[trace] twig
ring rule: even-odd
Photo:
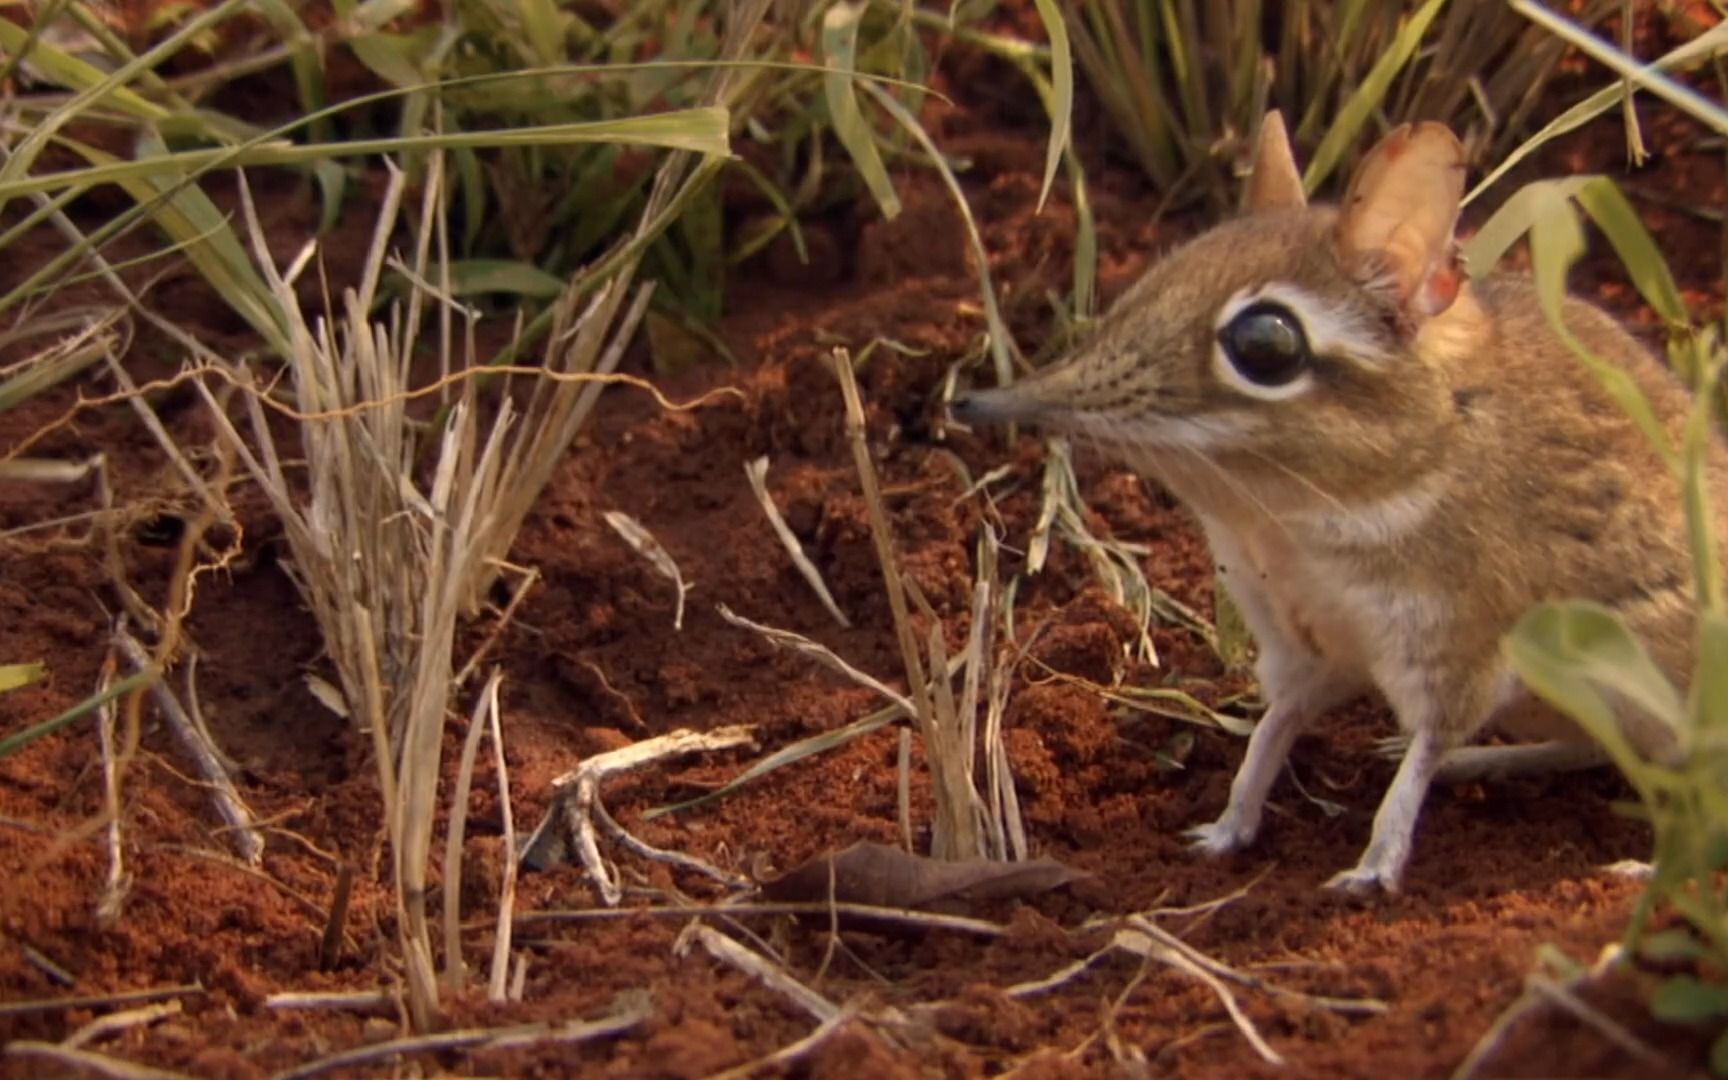
[[[718,905],[693,905],[620,909],[612,908],[549,910],[523,913],[516,917],[517,923],[607,921],[648,917],[681,918],[727,918],[741,916],[829,915],[832,911],[842,916],[930,930],[943,930],[999,939],[1009,934],[1006,926],[975,918],[854,903],[799,902],[790,903],[743,902]]]
[[[70,972],[34,947],[20,940],[17,945],[27,961],[47,975],[55,983],[68,987],[75,985],[76,977]]]
[[[69,1009],[91,1009],[162,1000],[179,997],[204,994],[206,990],[201,984],[193,983],[109,994],[85,995],[0,1003],[0,1017],[21,1015]]]
[[[762,456],[746,463],[745,470],[749,483],[771,526],[799,573],[810,586],[819,600],[840,626],[849,628],[852,624],[839,607],[820,572],[804,551],[797,537],[786,522],[768,489],[766,478],[769,466],[769,457]]]
[[[693,943],[700,944],[712,957],[750,976],[789,1000],[793,1004],[820,1022],[825,1023],[842,1014],[840,1007],[805,985],[783,968],[724,934],[701,922],[692,922],[680,935],[674,946],[675,955],[685,955]]]
[[[506,605],[482,642],[465,662],[452,681],[452,688],[459,688],[464,685],[498,641],[512,621],[517,610],[540,577],[540,570],[536,567],[523,568],[507,567],[520,571],[522,577]]]
[[[1660,1071],[1673,1063],[1618,1023],[1578,997],[1574,988],[1586,979],[1598,977],[1618,960],[1621,952],[1616,945],[1606,948],[1593,966],[1562,983],[1537,972],[1526,977],[1524,991],[1491,1024],[1452,1073],[1451,1080],[1472,1080],[1493,1055],[1499,1051],[1517,1023],[1533,1013],[1545,1003],[1556,1005],[1597,1030],[1631,1056]]]
[[[595,830],[595,807],[599,799],[601,783],[608,778],[666,758],[697,752],[709,752],[753,745],[752,728],[736,724],[702,733],[682,729],[594,756],[552,782],[553,795],[545,817],[530,836],[522,850],[522,858],[545,858],[556,842],[552,829],[560,817],[569,831],[572,844],[605,904],[615,907],[622,898],[622,888],[601,856]]]
[[[188,1074],[137,1064],[99,1053],[49,1043],[26,1040],[14,1040],[6,1045],[4,1053],[9,1057],[37,1057],[50,1059],[73,1069],[119,1080],[191,1080]]]
[[[345,935],[345,925],[351,902],[354,870],[351,864],[343,863],[337,867],[337,876],[328,912],[320,940],[320,970],[328,971],[334,968],[339,960]]]
[[[1207,985],[1218,998],[1242,1035],[1261,1058],[1270,1064],[1282,1065],[1285,1061],[1262,1037],[1257,1028],[1242,1010],[1228,986],[1205,966],[1193,960],[1183,951],[1170,947],[1138,929],[1125,929],[1117,932],[1112,944],[1125,951],[1161,962]]]
[[[373,991],[281,992],[267,996],[264,1001],[265,1008],[281,1010],[321,1010],[325,1009],[364,1012],[399,1009],[400,1001],[396,994],[382,990]]]
[[[95,1040],[142,1025],[154,1023],[169,1016],[181,1014],[184,1005],[178,998],[169,1001],[100,1016],[83,1025],[59,1044],[68,1049],[78,1049]]]
[[[157,680],[150,688],[159,709],[191,758],[201,778],[209,785],[218,814],[232,832],[239,855],[249,866],[256,866],[261,862],[265,844],[252,815],[222,764],[220,752],[206,740],[201,728],[184,710],[165,680]],[[123,627],[118,627],[113,639],[134,669],[141,672],[153,667],[148,651]]]
[[[593,804],[594,815],[610,837],[635,855],[650,861],[666,863],[710,878],[733,890],[749,888],[752,883],[748,878],[729,872],[706,861],[686,853],[660,848],[650,844],[624,829],[611,814],[598,797]]]
[[[334,1070],[370,1064],[407,1054],[450,1051],[503,1049],[550,1042],[565,1044],[585,1042],[621,1034],[643,1023],[651,1014],[651,1006],[645,998],[628,1003],[615,1014],[592,1021],[578,1021],[559,1024],[542,1023],[503,1028],[464,1030],[397,1039],[340,1052],[276,1074],[271,1080],[302,1080]]]

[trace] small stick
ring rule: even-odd
[[[331,971],[339,961],[344,937],[344,928],[351,901],[354,872],[352,865],[345,862],[339,866],[334,890],[321,938],[320,949],[320,970]]]
[[[552,782],[553,795],[547,814],[523,847],[523,858],[545,845],[551,824],[562,815],[578,854],[605,904],[615,907],[622,898],[622,887],[606,866],[599,849],[595,828],[595,807],[598,802],[601,782],[611,777],[669,757],[754,745],[751,727],[736,724],[703,733],[681,730],[644,740],[619,749],[596,755]]]
[[[198,725],[187,715],[165,680],[157,680],[150,687],[159,709],[184,748],[192,758],[199,774],[212,790],[212,797],[219,815],[232,831],[239,856],[249,865],[256,866],[261,862],[265,844],[250,811],[221,763],[221,754],[203,736]],[[131,665],[140,673],[154,667],[145,648],[122,627],[114,633],[114,640]]]
[[[1285,1061],[1263,1038],[1252,1021],[1245,1013],[1224,981],[1183,952],[1169,947],[1139,929],[1117,931],[1113,944],[1124,951],[1162,962],[1208,986],[1223,1005],[1239,1031],[1263,1060],[1272,1065],[1282,1065]]]
[[[752,977],[783,996],[818,1021],[824,1023],[842,1014],[840,1008],[822,995],[806,986],[782,967],[702,922],[692,922],[680,936],[674,946],[675,956],[686,954],[692,943],[698,943],[714,958]]]
[[[749,483],[771,526],[799,573],[810,586],[819,600],[840,626],[850,628],[852,624],[839,607],[823,578],[820,571],[808,557],[798,539],[781,514],[767,487],[768,456],[761,456],[745,464],[745,470]]]
[[[681,631],[684,617],[686,596],[694,584],[685,582],[675,560],[649,531],[631,516],[617,511],[608,511],[603,514],[604,520],[630,547],[649,562],[654,569],[673,584],[677,593],[674,622],[674,631]]]
[[[614,908],[551,910],[524,913],[516,917],[517,923],[607,921],[640,917],[698,918],[747,916],[826,915],[832,913],[879,922],[927,929],[960,932],[988,938],[999,938],[1007,935],[1008,927],[976,918],[854,903],[799,902],[790,903],[745,902],[713,906],[695,905],[620,909]]]
[[[285,1010],[319,1010],[328,1009],[360,1012],[395,1011],[399,1008],[399,998],[393,993],[381,990],[367,991],[333,992],[280,992],[267,996],[264,1002],[266,1008]]]
[[[0,1003],[0,1017],[46,1012],[68,1009],[91,1009],[162,1000],[177,997],[203,994],[207,991],[201,984],[193,983],[109,994],[84,995],[16,1002]]]
[[[749,879],[732,873],[689,854],[660,848],[647,843],[624,829],[611,814],[602,801],[597,798],[593,805],[595,816],[609,836],[637,856],[648,860],[666,863],[706,876],[734,890],[749,888],[753,884]]]
[[[62,986],[72,987],[77,981],[75,976],[43,953],[27,943],[19,941],[18,946],[27,961],[47,975],[52,981]]]
[[[78,1071],[92,1073],[117,1080],[191,1080],[188,1074],[155,1068],[90,1051],[30,1040],[14,1040],[6,1045],[4,1053],[9,1057],[37,1057],[46,1058]]]
[[[796,652],[820,664],[858,684],[874,691],[910,715],[916,715],[914,701],[892,689],[874,677],[854,667],[825,646],[794,632],[766,625],[736,614],[724,602],[715,606],[722,618],[736,626],[752,630],[764,637],[772,645]]]
[[[68,1049],[78,1049],[95,1040],[142,1025],[150,1024],[183,1011],[183,1004],[179,999],[148,1005],[98,1017],[82,1026],[59,1044]]]
[[[276,1074],[271,1080],[302,1080],[334,1070],[369,1064],[408,1054],[472,1049],[479,1050],[511,1048],[545,1042],[568,1044],[590,1041],[623,1033],[643,1023],[652,1012],[645,998],[614,1014],[594,1021],[579,1021],[560,1024],[539,1023],[506,1028],[464,1030],[397,1039],[343,1051]]]
[[[897,816],[903,850],[910,854],[914,853],[911,819],[910,776],[911,743],[912,735],[909,727],[901,725],[898,732],[896,772],[896,790]]]

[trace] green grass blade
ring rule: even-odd
[[[1592,177],[1572,177],[1533,183],[1520,188],[1489,218],[1463,246],[1463,255],[1472,277],[1481,278],[1493,272],[1506,253],[1530,231],[1538,214],[1546,208],[1550,190],[1563,197],[1570,197],[1583,187]]]
[[[1052,95],[1046,106],[1051,120],[1051,129],[1047,148],[1045,168],[1037,208],[1042,210],[1071,137],[1074,84],[1073,58],[1064,17],[1055,0],[1035,0],[1035,5],[1050,40]]]
[[[290,342],[277,303],[247,254],[227,218],[197,185],[185,182],[182,176],[156,169],[127,173],[116,181],[133,198],[172,241],[184,245],[185,255],[231,308],[253,328],[279,356],[287,356]],[[95,164],[92,172],[118,161],[111,154],[67,139],[59,140]],[[140,141],[139,160],[127,164],[148,166],[171,156],[163,153],[161,144],[149,137]]]
[[[1312,194],[1327,180],[1386,95],[1394,80],[1407,64],[1433,20],[1447,0],[1427,0],[1405,22],[1387,48],[1343,105],[1314,153],[1303,176],[1305,190]]]
[[[281,142],[177,152],[134,161],[109,158],[109,163],[86,169],[68,170],[0,182],[0,201],[77,184],[91,186],[165,175],[185,175],[215,168],[305,165],[331,159],[434,150],[590,143],[614,143],[690,151],[701,155],[730,155],[728,110],[721,107],[701,107],[632,118],[532,126],[510,130],[447,133],[297,145]]]
[[[1665,258],[1635,210],[1618,187],[1606,177],[1594,177],[1579,186],[1573,196],[1609,241],[1638,291],[1653,310],[1666,321],[1670,328],[1688,328],[1691,324],[1690,314]]]
[[[1584,601],[1542,604],[1525,614],[1502,640],[1502,652],[1527,687],[1583,726],[1602,746],[1645,798],[1657,782],[1651,769],[1628,743],[1603,689],[1632,690],[1634,700],[1678,734],[1685,721],[1680,695],[1613,611]]]
[[[1623,96],[1622,86],[1618,83],[1599,90],[1565,111],[1509,153],[1466,196],[1463,202],[1467,205],[1540,147],[1558,137],[1578,128],[1620,104]],[[1644,68],[1650,71],[1688,70],[1717,56],[1728,47],[1728,21],[1719,24],[1698,37],[1676,48]]]
[[[1530,0],[1511,0],[1512,8],[1619,75],[1622,79],[1663,99],[1678,109],[1721,134],[1728,134],[1728,112],[1693,89],[1648,66],[1639,64],[1631,57],[1601,40],[1577,24]],[[1616,86],[1614,92],[1624,97],[1624,86]],[[1719,30],[1728,24],[1719,24],[1715,29]]]
[[[109,73],[65,52],[47,41],[38,38],[31,44],[28,29],[0,18],[0,50],[17,57],[30,44],[29,61],[53,81],[74,91],[88,91],[111,81]],[[169,111],[120,84],[113,84],[81,107],[88,108],[108,106],[137,119],[154,122],[167,118]]]
[[[242,8],[248,0],[225,0],[191,18],[171,35],[142,55],[129,61],[96,82],[78,91],[69,102],[39,120],[15,146],[11,155],[0,168],[0,181],[15,179],[28,173],[42,153],[63,127],[82,116],[87,109],[125,86],[141,73],[152,70],[196,37]],[[0,197],[1,206],[7,197]]]
[[[158,676],[152,670],[135,674],[80,702],[52,719],[34,725],[0,739],[0,760],[11,755],[30,743],[66,727],[111,701],[153,683]]]
[[[567,283],[563,279],[549,273],[530,263],[512,260],[476,258],[449,262],[448,268],[450,291],[455,296],[500,293],[547,300],[557,295]]]
[[[1556,184],[1537,184],[1538,201],[1530,233],[1532,271],[1541,307],[1551,326],[1648,438],[1671,468],[1678,468],[1677,452],[1648,400],[1628,373],[1616,365],[1592,354],[1565,324],[1566,278],[1570,268],[1585,249],[1584,234],[1572,201]]]
[[[1002,316],[989,271],[989,258],[975,220],[960,184],[933,141],[910,111],[885,91],[873,84],[864,84],[864,88],[921,146],[931,159],[961,214],[978,272],[992,354],[1000,386],[1008,385],[1014,377],[1015,343]]]
[[[866,5],[838,1],[824,14],[821,34],[823,54],[831,70],[823,78],[825,96],[835,134],[852,159],[861,177],[886,218],[892,219],[900,213],[901,204],[855,96],[854,69],[858,30]]]

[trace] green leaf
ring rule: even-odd
[[[1407,20],[1360,84],[1344,103],[1316,150],[1303,175],[1304,188],[1311,194],[1327,179],[1385,97],[1394,80],[1412,56],[1430,24],[1447,0],[1427,0]]]
[[[1675,1023],[1685,1023],[1728,1016],[1728,986],[1703,982],[1691,975],[1678,975],[1667,980],[1658,987],[1650,1002],[1652,1014],[1660,1020]]]
[[[279,357],[288,355],[289,339],[277,301],[250,259],[227,218],[198,186],[169,169],[148,167],[169,157],[153,134],[140,137],[136,162],[123,162],[101,150],[66,139],[62,141],[95,165],[91,173],[112,166],[145,166],[122,173],[116,181],[172,240],[183,245],[186,256],[229,306],[259,333]]]
[[[1704,954],[1701,942],[1691,933],[1682,929],[1669,929],[1645,935],[1638,943],[1638,954],[1646,960],[1656,963],[1691,960]]]
[[[1056,0],[1033,0],[1049,38],[1051,53],[1052,98],[1048,106],[1051,123],[1044,173],[1037,208],[1042,210],[1070,140],[1074,91],[1074,64],[1065,20]]]
[[[1583,601],[1541,604],[1526,614],[1502,641],[1502,653],[1531,690],[1579,724],[1600,743],[1643,796],[1648,797],[1651,782],[1642,759],[1625,740],[1607,691],[1642,708],[1679,735],[1685,722],[1679,695],[1611,610]]]
[[[1555,197],[1571,197],[1593,177],[1583,176],[1536,182],[1521,187],[1503,203],[1463,246],[1464,258],[1472,278],[1483,278],[1492,273],[1506,253],[1530,231],[1538,214],[1548,208],[1549,200]]]
[[[1728,728],[1728,614],[1718,610],[1704,611],[1700,619],[1698,652],[1690,693],[1690,713],[1695,731],[1701,734]]]
[[[54,82],[74,91],[89,91],[95,88],[102,89],[78,107],[106,106],[117,109],[141,120],[153,122],[165,119],[169,112],[112,79],[109,73],[65,52],[38,36],[27,55],[28,62]],[[29,40],[29,30],[9,20],[0,19],[0,51],[16,56]]]
[[[505,293],[540,299],[555,297],[567,283],[563,279],[549,273],[530,263],[504,259],[469,259],[451,261],[449,268],[452,294],[462,296],[489,293]]]
[[[0,665],[0,692],[15,690],[40,680],[45,676],[46,668],[43,663],[31,663],[29,664],[18,664]]]
[[[1566,280],[1570,268],[1585,250],[1585,240],[1576,212],[1564,188],[1550,184],[1537,184],[1536,205],[1530,232],[1532,271],[1540,305],[1552,328],[1638,426],[1671,468],[1677,464],[1676,452],[1661,421],[1631,375],[1620,366],[1597,357],[1570,331],[1565,322]]]
[[[828,71],[823,78],[825,95],[835,134],[852,159],[866,185],[886,218],[893,219],[900,213],[901,204],[869,128],[862,116],[854,91],[855,58],[859,25],[866,6],[861,3],[836,2],[823,16],[822,49]]]
[[[1690,325],[1690,314],[1663,255],[1637,213],[1618,187],[1606,177],[1591,177],[1578,187],[1573,195],[1611,244],[1634,285],[1652,309],[1672,326]]]

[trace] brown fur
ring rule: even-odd
[[[965,408],[980,418],[1028,420],[1084,438],[1166,484],[1201,517],[1227,582],[1262,644],[1261,682],[1295,700],[1278,723],[1293,730],[1348,690],[1376,688],[1390,700],[1407,732],[1428,739],[1424,754],[1449,754],[1491,721],[1524,738],[1579,738],[1576,729],[1518,688],[1499,652],[1500,637],[1537,601],[1589,598],[1617,611],[1677,683],[1690,676],[1695,629],[1691,563],[1677,482],[1638,428],[1548,325],[1529,280],[1508,274],[1465,283],[1456,269],[1451,232],[1462,187],[1461,153],[1449,131],[1432,124],[1392,133],[1357,172],[1342,211],[1294,202],[1295,167],[1278,123],[1263,138],[1245,216],[1209,231],[1155,265],[1105,316],[1093,340],[1068,361],[1012,388],[977,395]],[[1329,333],[1300,390],[1284,400],[1221,379],[1216,339],[1224,307],[1294,289],[1310,340]],[[1608,316],[1580,299],[1567,301],[1566,324],[1584,347],[1630,374],[1677,443],[1691,398],[1658,360]],[[1376,821],[1374,845],[1342,884],[1395,886],[1419,801],[1436,764],[1408,762]],[[1253,836],[1268,779],[1252,745],[1229,812],[1200,836],[1209,850],[1228,850]],[[1632,744],[1652,756],[1675,752],[1670,731],[1630,711],[1622,719]],[[1709,478],[1721,536],[1728,537],[1728,451],[1717,441],[1710,450]],[[1286,752],[1290,732],[1267,735],[1264,756]]]

